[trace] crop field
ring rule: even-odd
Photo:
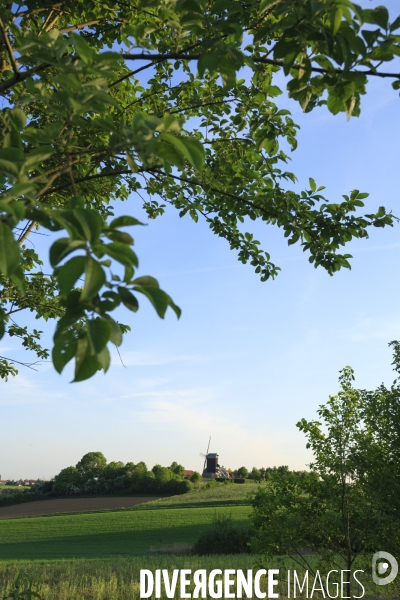
[[[67,515],[6,519],[1,522],[0,533],[0,560],[25,559],[35,560],[40,559],[45,560],[73,558],[96,558],[120,555],[135,555],[167,550],[169,546],[172,550],[179,544],[191,545],[212,522],[215,514],[231,514],[233,520],[245,522],[250,511],[249,506],[230,506],[232,507],[177,508],[146,510],[137,509]]]
[[[121,508],[129,508],[155,499],[152,497],[131,497],[127,496],[119,497],[109,497],[49,499],[0,507],[0,519],[5,518],[28,516],[35,516],[64,513],[109,510]]]

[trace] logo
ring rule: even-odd
[[[386,585],[392,582],[396,577],[398,573],[398,563],[394,556],[389,553],[382,551],[378,551],[380,552],[375,553],[372,560],[372,577],[375,584],[380,585]],[[391,571],[386,577],[380,577],[388,571],[389,565],[391,567]]]

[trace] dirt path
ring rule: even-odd
[[[61,513],[89,511],[104,510],[109,510],[119,508],[127,508],[157,499],[156,497],[101,497],[97,498],[78,498],[56,499],[37,501],[4,507],[0,507],[0,518],[8,518],[26,516],[34,516]]]

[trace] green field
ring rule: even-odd
[[[254,494],[257,490],[259,486],[253,483],[239,484],[225,484],[219,484],[210,488],[201,488],[190,493],[161,499],[150,502],[142,506],[133,508],[132,510],[142,509],[190,507],[223,506],[229,506],[249,504],[249,495]]]
[[[48,560],[66,558],[96,558],[120,555],[135,555],[166,550],[169,545],[172,551],[175,544],[192,544],[197,538],[211,523],[215,514],[231,514],[234,520],[245,522],[250,512],[249,506],[232,506],[225,508],[221,507],[152,509],[119,511],[22,518],[2,520],[0,527],[0,560],[28,559],[33,560]]]
[[[9,593],[18,574],[27,573],[35,583],[36,588],[44,600],[139,600],[139,569],[166,569],[170,572],[174,569],[206,569],[208,573],[213,569],[239,569],[280,568],[279,598],[286,598],[286,570],[298,568],[293,561],[286,559],[283,563],[278,560],[261,564],[261,557],[249,555],[198,557],[189,554],[190,546],[206,528],[211,527],[215,515],[231,515],[234,521],[245,523],[251,511],[247,497],[248,493],[256,490],[256,485],[223,485],[187,494],[154,501],[129,509],[0,520],[0,599]],[[375,590],[369,590],[365,598],[376,598]],[[356,595],[362,590],[353,590]],[[180,597],[177,589],[176,600]],[[267,585],[263,581],[262,590]]]
[[[234,520],[245,522],[251,510],[248,504],[248,494],[256,490],[257,486],[252,484],[238,485],[220,485],[207,489],[201,488],[188,494],[157,500],[129,509],[120,509],[109,511],[31,517],[2,520],[0,527],[0,560],[41,560],[83,558],[96,558],[164,552],[193,544],[199,536],[211,523],[216,514],[230,514]]]

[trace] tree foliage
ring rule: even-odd
[[[353,570],[356,559],[367,552],[375,552],[383,549],[397,553],[400,540],[400,513],[399,508],[400,474],[399,467],[400,397],[399,378],[388,390],[383,384],[375,391],[360,390],[353,387],[354,374],[350,367],[346,367],[340,374],[341,391],[318,409],[319,421],[302,420],[296,425],[307,436],[307,446],[313,452],[313,461],[310,465],[311,471],[300,478],[288,471],[271,474],[267,486],[258,490],[253,499],[253,522],[257,533],[253,547],[269,556],[288,554],[303,567],[313,572],[320,567]],[[400,344],[394,341],[394,368],[400,373]],[[305,549],[311,550],[320,557],[319,562],[310,562]],[[350,582],[346,593],[350,598]]]
[[[139,308],[137,294],[146,296],[162,319],[169,306],[179,316],[181,311],[153,277],[136,277],[138,258],[132,247],[134,238],[123,228],[141,225],[132,215],[113,218],[113,206],[132,194],[141,200],[149,218],[161,216],[169,205],[196,221],[204,217],[214,234],[225,238],[242,263],[250,263],[263,281],[276,276],[279,270],[246,225],[255,219],[280,227],[289,244],[299,243],[314,265],[324,267],[330,274],[351,264],[340,248],[355,237],[366,237],[369,226],[384,227],[394,220],[382,207],[372,214],[356,215],[367,194],[354,190],[336,202],[326,200],[312,177],[306,190],[295,192],[296,175],[287,170],[288,150],[295,150],[297,126],[277,98],[283,93],[275,78],[281,70],[287,77],[287,92],[307,112],[325,104],[330,112],[358,116],[369,77],[393,78],[393,88],[399,89],[400,77],[381,68],[399,54],[399,17],[391,23],[386,7],[364,10],[348,0],[178,0],[68,1],[31,0],[4,5],[0,22],[0,92],[5,100],[0,113],[0,335],[19,336],[24,347],[43,360],[50,352],[40,344],[42,332],[15,321],[30,311],[38,319],[57,320],[51,360],[59,373],[70,360],[75,360],[75,382],[87,379],[100,369],[107,370],[110,362],[108,344],[120,345],[126,329],[109,314],[121,304],[135,313]],[[28,246],[28,238],[39,230],[52,232],[49,263]],[[0,376],[4,379],[16,373],[15,362],[0,356]]]
[[[129,462],[125,464],[120,461],[113,461],[109,463],[101,452],[89,452],[82,457],[75,467],[71,466],[63,469],[57,474],[52,482],[39,482],[32,489],[32,494],[43,493],[54,495],[65,495],[122,493],[147,493],[182,494],[191,490],[192,486],[184,477],[184,469],[174,461],[168,468],[157,464],[149,471],[143,461],[136,464]]]

